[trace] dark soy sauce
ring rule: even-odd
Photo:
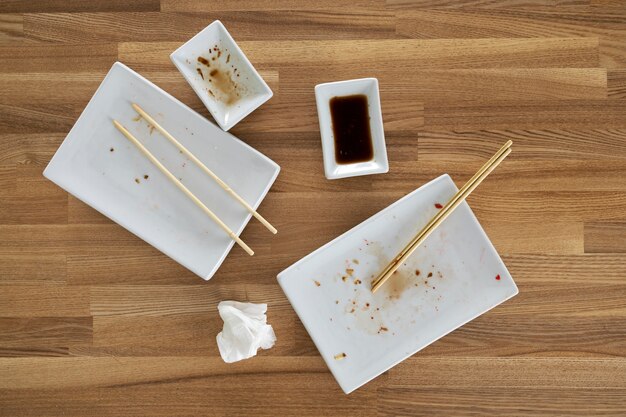
[[[373,160],[373,147],[370,128],[367,95],[334,96],[330,101],[330,108],[334,138],[335,150],[335,159],[338,164],[349,164]]]

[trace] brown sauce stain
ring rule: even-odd
[[[240,96],[238,86],[233,80],[230,75],[232,73],[217,69],[214,68],[210,73],[211,81],[213,88],[218,92],[220,96],[218,99],[224,102],[225,104],[230,105],[239,100]]]
[[[196,69],[198,73],[204,81],[204,76],[202,70],[200,68],[196,68]]]

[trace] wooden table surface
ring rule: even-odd
[[[626,4],[620,0],[315,0],[247,0],[225,1],[179,0],[2,0],[0,8],[0,416],[45,416],[341,415],[626,415]],[[168,54],[216,18],[223,22],[274,91],[274,97],[231,131],[281,165],[282,171],[260,210],[280,231],[274,238],[253,221],[242,236],[258,252],[252,259],[236,247],[208,284],[42,177],[42,171],[115,60],[122,61],[207,117],[209,113],[169,60]],[[520,295],[440,340],[347,397],[340,390],[276,282],[276,273],[427,181],[447,171],[460,185],[508,138],[514,140],[514,152],[471,197],[470,204],[519,285]],[[379,79],[390,167],[388,174],[333,181],[324,179],[313,87],[319,82],[374,76]],[[214,338],[222,326],[215,304],[224,299],[269,303],[269,319],[278,336],[277,346],[251,360],[228,365],[221,361]]]

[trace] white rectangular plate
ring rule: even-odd
[[[438,211],[436,204],[445,204],[457,190],[449,175],[443,175],[411,193],[304,258],[279,274],[278,280],[289,300],[342,389],[349,393],[443,336],[517,294],[518,290],[502,261],[467,204],[463,203],[417,250],[389,281],[374,295],[370,290],[372,280],[429,220]]]
[[[118,120],[146,146],[168,169],[237,234],[241,232],[251,217],[249,213],[161,135],[137,117],[130,104],[136,102],[187,148],[255,208],[261,203],[281,169],[276,163],[233,136],[223,131],[167,93],[121,63],[115,63],[45,170],[44,176],[206,280],[210,279],[235,243],[218,226],[173,184],[132,144],[113,126],[112,119]]]

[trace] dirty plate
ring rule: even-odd
[[[216,20],[171,54],[170,59],[185,78],[205,105],[222,129],[228,130],[272,97],[272,91],[250,62],[221,22]]]
[[[342,389],[349,393],[443,336],[517,294],[518,290],[502,261],[467,204],[463,202],[375,295],[370,290],[372,280],[406,244],[434,215],[438,209],[458,191],[449,175],[443,175],[418,189],[304,258],[279,274],[277,279],[289,300]]]
[[[255,208],[261,203],[279,173],[279,165],[230,134],[226,133],[155,85],[120,63],[115,63],[45,170],[44,176],[206,280],[210,279],[233,246],[234,241],[172,183],[135,147],[113,126],[112,119],[117,119],[137,138],[208,207],[216,213],[235,233],[239,234],[250,219],[250,214],[212,180],[182,154],[166,139],[137,116],[130,103],[136,102],[204,163]]]

